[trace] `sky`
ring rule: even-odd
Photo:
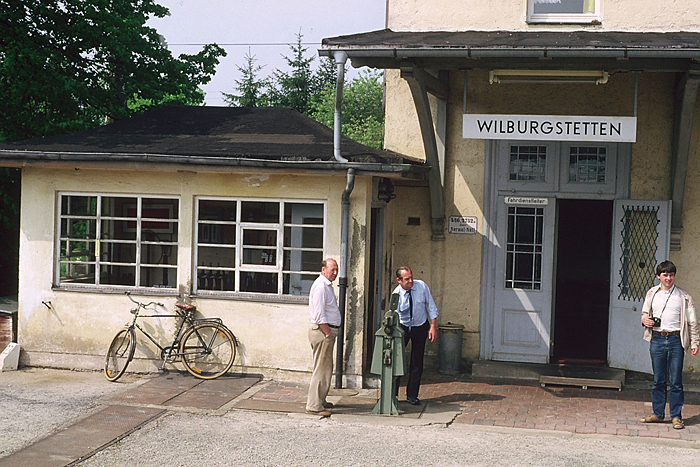
[[[325,38],[383,29],[385,25],[386,0],[155,0],[160,4],[168,8],[171,16],[152,19],[147,23],[165,37],[168,47],[175,57],[182,53],[197,54],[205,44],[216,43],[227,51],[227,57],[223,57],[211,82],[203,87],[206,94],[206,105],[213,106],[226,105],[220,92],[235,93],[235,80],[241,78],[237,66],[244,66],[246,54],[254,55],[258,65],[265,67],[258,74],[261,78],[270,74],[276,69],[290,71],[282,55],[291,56],[290,46],[296,43],[296,34],[301,32],[303,45],[308,49],[305,56],[314,56],[313,68],[318,65],[321,40]],[[357,75],[357,71],[350,70],[347,76],[350,80]]]

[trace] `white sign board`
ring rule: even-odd
[[[540,206],[544,206],[548,205],[548,198],[519,197],[517,196],[505,196],[505,204],[512,205],[519,205]]]
[[[627,142],[636,142],[636,117],[609,117],[575,116],[508,115],[469,114],[463,114],[463,137],[473,139],[526,140],[551,141]]]
[[[471,217],[449,216],[448,232],[451,234],[468,234],[473,235],[477,233],[477,217]]]

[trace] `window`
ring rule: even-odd
[[[600,23],[600,0],[528,0],[528,21],[535,23]]]
[[[209,293],[240,293],[286,295],[308,295],[311,285],[319,273],[321,263],[324,257],[324,243],[325,205],[320,202],[312,202],[198,198],[197,203],[196,282],[194,291]]]
[[[546,156],[547,150],[546,146],[522,146],[512,145],[510,151],[510,162],[509,179],[512,181],[545,181],[546,169]]]
[[[114,286],[160,288],[177,288],[177,262],[179,223],[179,199],[145,196],[98,195],[88,194],[59,194],[59,219],[57,285],[62,286]]]
[[[515,289],[540,290],[542,277],[543,233],[544,209],[539,207],[512,206],[508,208],[508,218],[506,252],[506,274],[505,289]]]
[[[588,147],[570,146],[569,174],[569,182],[590,183],[606,183],[606,147]]]
[[[659,206],[623,206],[624,217],[620,220],[623,224],[620,262],[622,266],[620,270],[620,278],[618,299],[627,300],[643,300],[647,291],[653,286],[655,275],[655,268],[660,219],[659,218]]]

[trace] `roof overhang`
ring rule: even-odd
[[[271,160],[261,159],[222,157],[205,157],[155,154],[101,153],[57,152],[13,150],[0,150],[0,167],[22,168],[27,167],[114,170],[158,170],[216,172],[223,173],[260,171],[308,174],[344,174],[352,167],[357,175],[371,175],[392,178],[422,179],[430,170],[430,166],[425,164],[391,163],[369,163],[326,161]]]
[[[636,32],[591,32],[581,31],[559,32],[507,31],[454,31],[400,32],[385,29],[378,31],[323,39],[320,55],[329,56],[338,51],[346,52],[354,67],[365,66],[382,69],[402,68],[408,61],[422,68],[437,69],[549,69],[553,70],[584,69],[603,69],[610,72],[627,71],[687,71],[691,65],[700,61],[700,33],[690,32],[646,33]]]

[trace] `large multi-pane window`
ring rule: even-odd
[[[179,199],[173,198],[134,195],[130,196],[62,193],[59,197],[59,232],[57,249],[58,254],[56,280],[58,286],[118,286],[160,288],[177,288],[177,269],[179,222]]]
[[[324,243],[325,205],[321,202],[280,201],[239,199],[197,198],[196,275],[195,291],[210,293],[246,293],[288,295],[307,295],[311,285],[318,274],[324,255]]]

